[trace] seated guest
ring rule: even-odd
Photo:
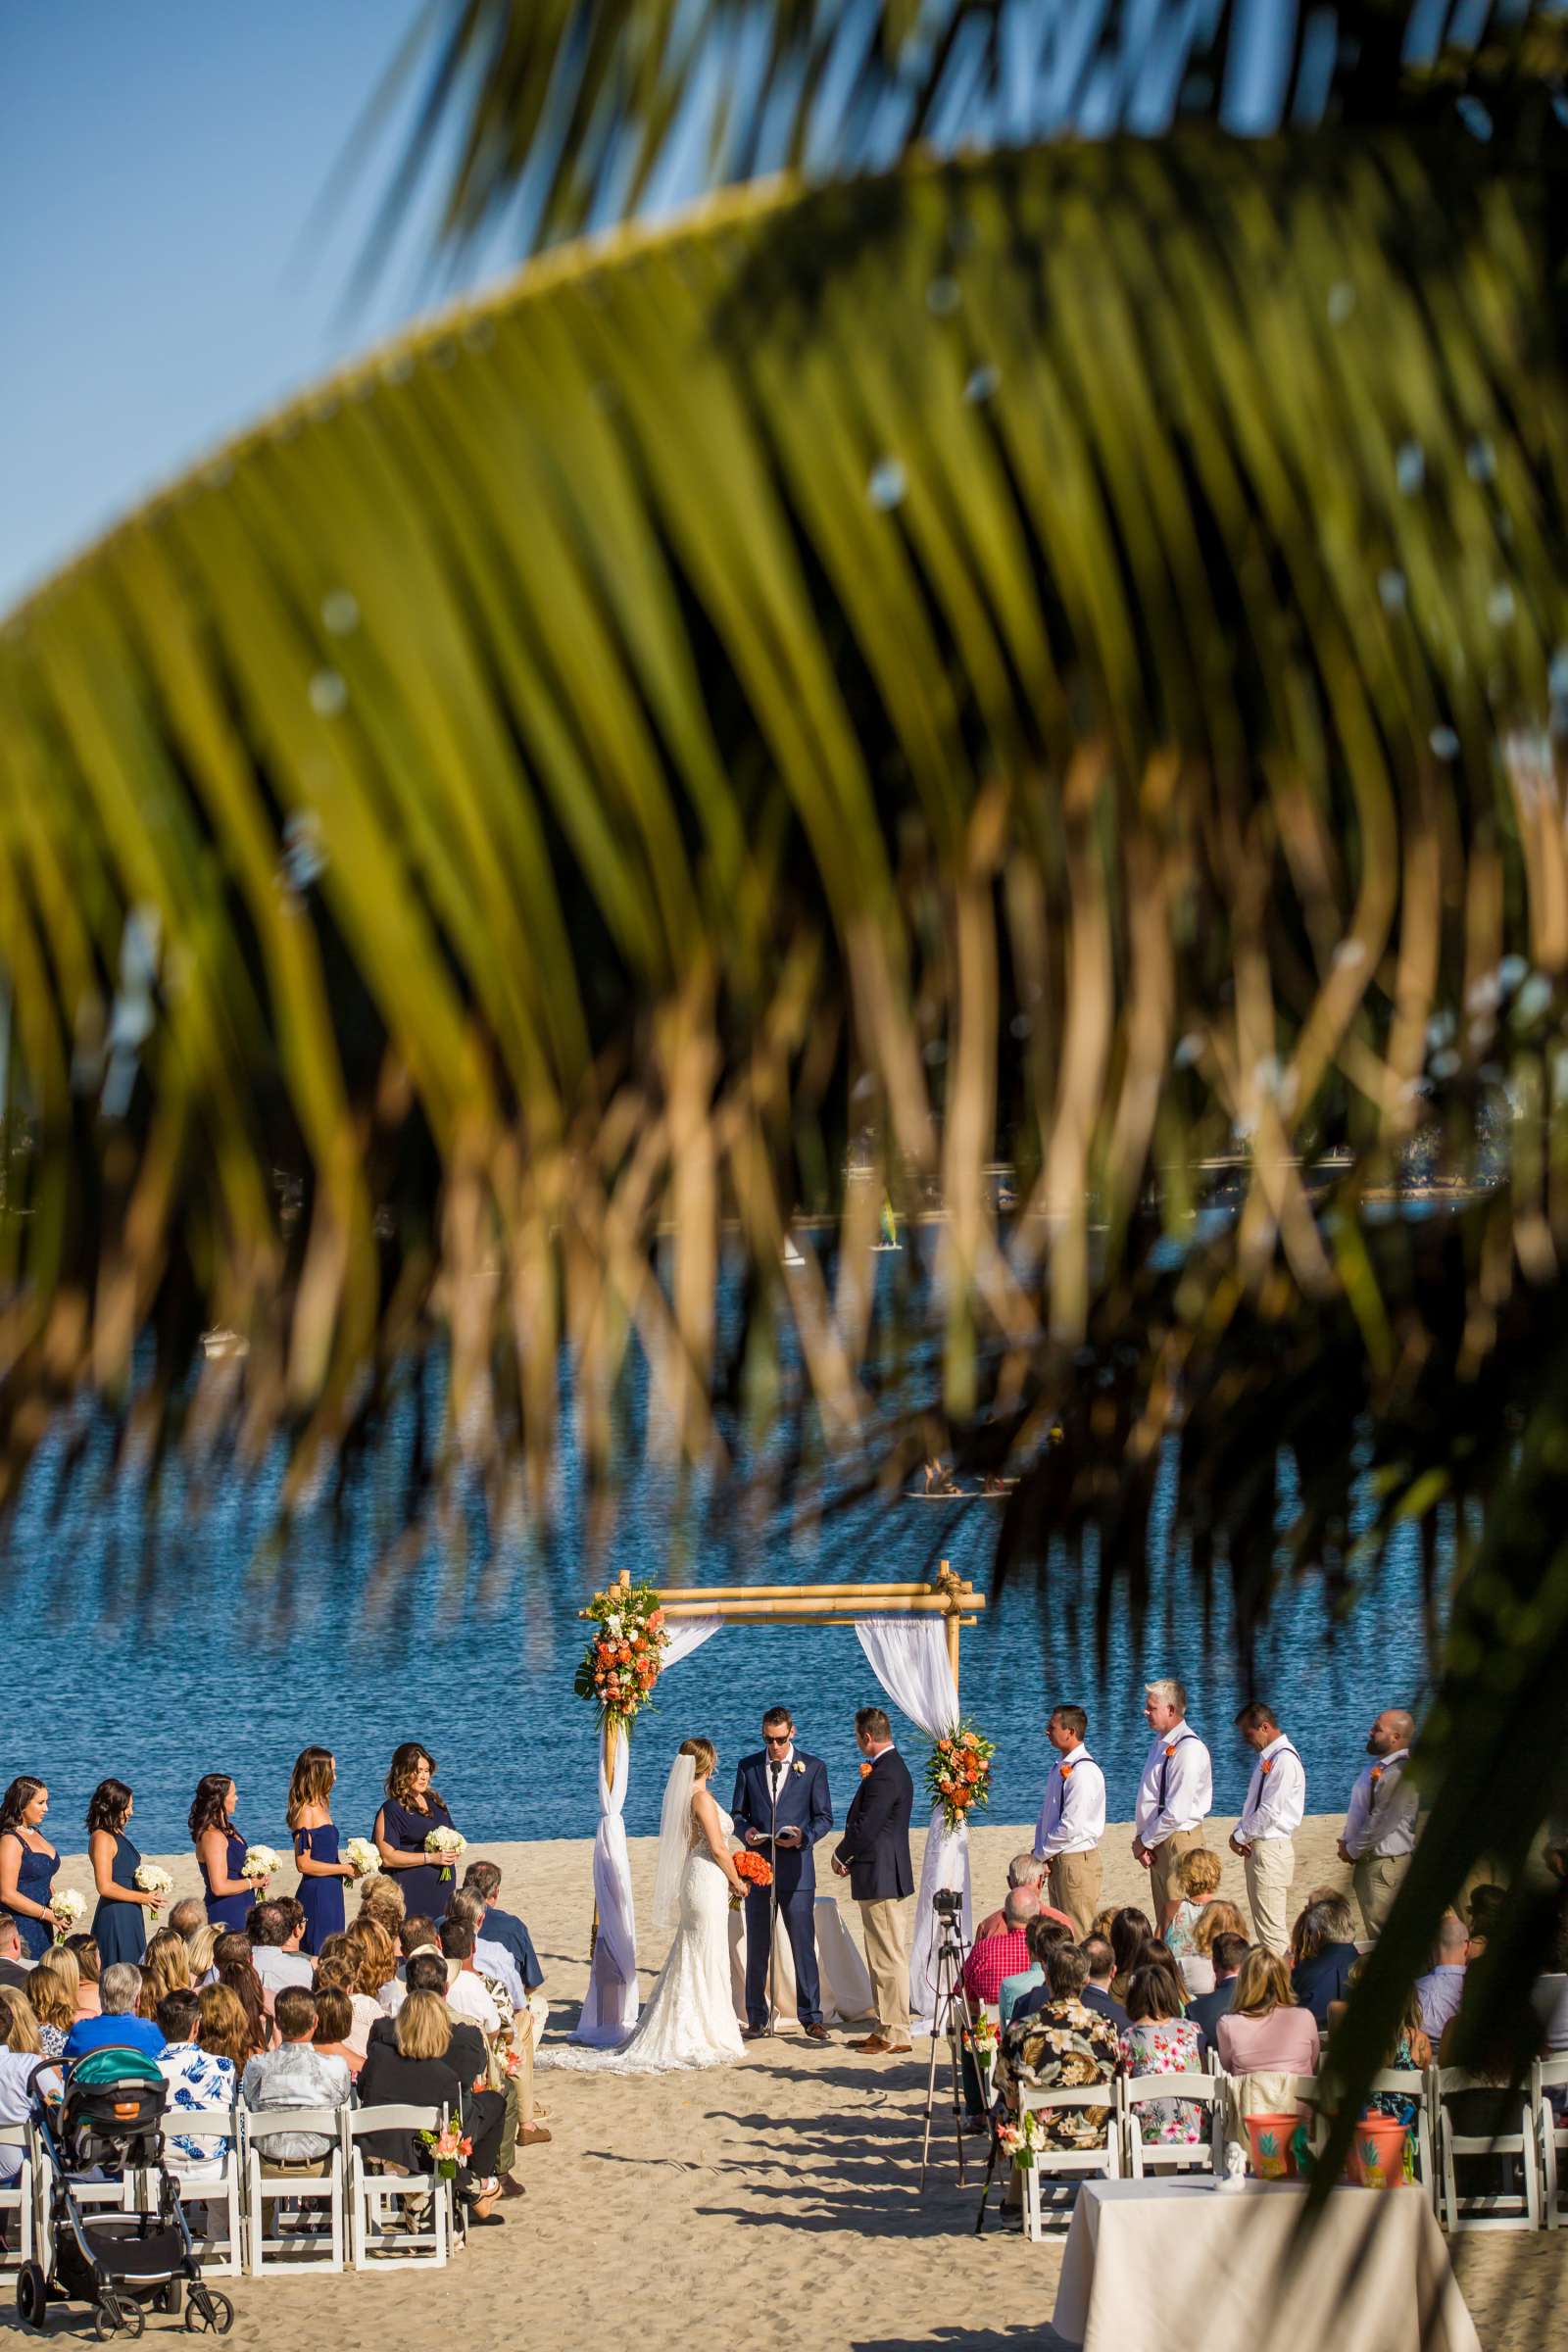
[[[419,1950],[433,1950],[439,1953],[439,1937],[434,1922],[422,1915],[405,1919],[397,1934],[400,1955],[396,1974],[381,1990],[379,2001],[386,2016],[395,2018],[406,1994],[406,1975],[408,1963]]]
[[[481,1976],[500,1984],[507,1994],[514,2017],[519,2012],[527,2016],[526,1990],[510,1951],[499,1941],[486,1935],[487,1909],[481,1897],[466,1888],[460,1888],[451,1899],[448,1916],[463,1921],[472,1929],[475,1937],[474,1960]]]
[[[1463,1910],[1468,1929],[1467,1965],[1483,1956],[1488,1939],[1506,1903],[1508,1891],[1503,1886],[1483,1882],[1471,1888]]]
[[[227,2059],[233,2070],[236,2087],[242,2069],[257,2052],[249,2014],[231,1987],[215,1982],[198,1991],[199,2019],[195,2041],[203,2052]]]
[[[362,2106],[410,2105],[446,2108],[454,2120],[461,2120],[472,2145],[468,2165],[459,2177],[458,2190],[469,2207],[469,2219],[498,2224],[502,2218],[490,2209],[502,2184],[499,2178],[499,2152],[504,2120],[504,2100],[499,2092],[474,2088],[464,2060],[454,2045],[459,2032],[444,2001],[432,1990],[411,1989],[395,2021],[380,2020],[359,2083]],[[412,2174],[432,2170],[431,2152],[411,2132],[368,2133],[361,2144],[372,2156]]]
[[[1178,1971],[1188,1998],[1211,1991],[1216,1981],[1211,1948],[1217,1936],[1224,1933],[1240,1936],[1246,1944],[1251,1942],[1248,1925],[1239,1907],[1225,1898],[1215,1897],[1204,1904],[1193,1933],[1193,1950],[1178,1959]]]
[[[30,1960],[23,1951],[16,1915],[0,1907],[0,1986],[23,1990],[31,1966]]]
[[[1321,2046],[1320,2030],[1310,2012],[1298,2006],[1284,1958],[1256,1945],[1249,1951],[1236,1980],[1231,2010],[1217,2021],[1216,2043],[1223,2071],[1233,2076],[1272,2073],[1307,2076],[1317,2072]]]
[[[24,1994],[12,1986],[0,1988],[0,2125],[25,2125],[33,2119],[34,2079],[43,2060],[36,2018]],[[19,2180],[25,2147],[20,2145],[0,2145],[0,2183],[11,2185]],[[42,2078],[37,2087],[51,2093],[59,2090],[61,2079],[58,2074]]]
[[[1111,1984],[1112,1996],[1122,2003],[1135,1960],[1144,1943],[1154,1935],[1152,1924],[1145,1912],[1133,1905],[1117,1910],[1112,1919],[1109,1936],[1117,1968]]]
[[[354,2048],[349,2039],[353,2019],[351,1996],[334,1984],[315,1989],[316,2023],[313,2038],[316,2048],[324,2054],[342,2058],[349,2069],[351,2078],[358,2078],[365,2061],[364,2054]]]
[[[1130,2022],[1124,2006],[1113,1998],[1110,1987],[1115,1972],[1114,1955],[1108,1937],[1093,1932],[1080,1945],[1089,1964],[1089,1975],[1081,1995],[1084,2005],[1106,2017],[1121,2033]]]
[[[200,1924],[185,1940],[193,1987],[201,1991],[206,1984],[217,1981],[215,1954],[220,1933],[204,1916]]]
[[[999,2025],[1005,2026],[1016,2012],[1020,2001],[1038,1993],[1031,2005],[1041,2007],[1051,1997],[1046,1976],[1046,1964],[1050,1951],[1059,1942],[1072,1940],[1071,1931],[1063,1928],[1056,1919],[1038,1914],[1028,1924],[1025,1933],[1032,1963],[1028,1969],[1004,1980],[998,1995]]]
[[[395,1975],[396,1947],[385,1929],[362,1911],[342,1940],[354,1973],[350,1993],[354,2021],[349,2037],[352,2046],[364,2054],[368,2047],[370,2029],[384,2013],[379,1995]]]
[[[1128,1981],[1130,1992],[1131,1977],[1143,1969],[1152,1968],[1163,1975],[1166,1980],[1175,2014],[1185,2016],[1187,1995],[1178,1965],[1168,1946],[1159,1938],[1151,1936],[1146,1938],[1134,1957]]]
[[[159,2064],[169,2085],[166,2103],[167,2121],[172,2121],[182,2111],[233,2105],[237,2082],[236,2068],[228,2057],[204,2049],[196,2038],[202,2024],[202,1998],[189,1988],[168,1991],[160,2003],[156,2020],[166,2045]],[[165,2144],[169,2164],[182,2175],[199,2174],[206,2166],[219,2173],[228,2143],[223,2134],[179,2132],[166,2128]]]
[[[1433,2062],[1433,2047],[1421,2022],[1418,1998],[1413,1985],[1407,1994],[1400,2023],[1382,2064],[1389,2070],[1424,2072]],[[1413,2129],[1421,2101],[1399,2091],[1375,2093],[1361,2111],[1362,2116],[1383,2114]],[[1348,2008],[1348,1997],[1330,2004],[1328,2027],[1331,2034],[1337,2031]],[[1347,1996],[1359,1981],[1366,1966],[1365,1956],[1359,1956],[1349,1974]]]
[[[209,1924],[204,1903],[197,1897],[182,1898],[173,1905],[170,1913],[169,1927],[189,1943],[194,1935]]]
[[[447,1918],[440,1929],[440,1946],[449,1966],[448,2004],[456,2014],[478,2026],[488,2039],[499,2035],[502,2024],[501,2013],[474,1964],[474,1937],[470,1927]]]
[[[170,1992],[192,1989],[188,1948],[183,1938],[170,1929],[160,1929],[149,1939],[142,1965],[144,1984],[143,2014],[156,2017],[159,2005]]]
[[[240,2095],[249,2112],[262,2117],[269,2108],[340,2107],[352,2102],[352,2082],[344,2060],[319,2053],[311,2041],[317,2020],[314,1995],[297,1985],[287,1985],[276,1995],[274,2014],[280,2040],[278,2047],[250,2058],[241,2077]],[[270,2133],[258,2131],[254,2137],[270,2169],[318,2176],[325,2173],[332,2141],[319,2133],[291,2132]]]
[[[1547,1971],[1536,1979],[1530,1999],[1541,2028],[1543,2054],[1559,2055],[1568,2050],[1568,1913],[1559,1913],[1549,1953]],[[1568,2104],[1568,2085],[1552,2086],[1553,2106]]]
[[[1422,2024],[1429,2037],[1437,2042],[1458,2010],[1464,1987],[1466,1965],[1469,1952],[1469,1932],[1464,1922],[1454,1912],[1446,1912],[1440,1922],[1432,1969],[1415,1982]]]
[[[499,1906],[502,1872],[494,1862],[482,1860],[469,1864],[464,1874],[463,1887],[479,1895],[485,1905],[485,1936],[506,1946],[523,1983],[528,2005],[541,2029],[544,2021],[541,2004],[534,2000],[545,1979],[528,1931],[521,1918]]]
[[[1037,1897],[1036,1909],[1073,1931],[1072,1921],[1046,1903],[1043,1891],[1050,1865],[1030,1852],[1016,1854],[1008,1864],[1007,1879],[1009,1892],[1031,1889]],[[1003,1906],[980,1922],[974,1933],[974,1943],[1009,1933],[1005,1898]]]
[[[53,1947],[30,1973],[26,1988],[27,1997],[38,2022],[41,2051],[48,2058],[61,2058],[69,2034],[76,2020],[76,1998],[79,1979],[74,1957],[63,1947]]]
[[[1053,1998],[1044,2007],[1012,2021],[1001,2036],[997,2076],[1004,2103],[1016,2113],[1018,2088],[1087,2088],[1104,2082],[1107,2094],[1105,2106],[1063,2108],[1041,2116],[1046,2145],[1066,2148],[1103,2147],[1111,2112],[1111,2083],[1120,2064],[1119,2037],[1108,2020],[1084,2005],[1081,1996],[1089,1966],[1080,1948],[1069,1941],[1057,1945],[1050,1954],[1047,1971]]]
[[[1208,1848],[1195,1847],[1180,1855],[1173,1874],[1176,1891],[1164,1905],[1160,1929],[1165,1943],[1178,1960],[1195,1951],[1194,1933],[1205,1907],[1217,1894],[1223,1872],[1222,1856]]]
[[[78,1967],[78,1990],[77,2013],[78,2018],[98,2015],[101,2008],[100,1981],[102,1970],[100,1950],[95,1938],[88,1934],[78,1932],[65,1937],[65,1947],[74,1953]]]
[[[1353,1921],[1349,1904],[1343,1895],[1320,1889],[1312,1895],[1293,1926],[1291,1940],[1292,1984],[1298,2005],[1311,2013],[1321,2030],[1326,2030],[1330,2003],[1341,1999],[1358,1956],[1353,1936]]]
[[[220,1933],[214,1953],[216,1981],[230,1987],[242,2004],[250,2022],[253,2051],[269,2049],[273,2039],[271,2011],[267,1992],[253,1965],[252,1948],[248,1936],[238,1932]]]
[[[1209,2044],[1215,2044],[1218,2021],[1231,2010],[1238,1974],[1250,1948],[1247,1937],[1241,1934],[1225,1932],[1214,1937],[1210,1950],[1215,1978],[1214,1989],[1192,1997],[1187,2013],[1189,2021],[1197,2025]]]
[[[1121,2058],[1127,2075],[1135,2077],[1201,2072],[1205,2043],[1200,2030],[1182,2015],[1168,1975],[1158,1967],[1138,1967],[1131,1978],[1127,2005],[1130,2023],[1120,2037]],[[1137,2104],[1141,2134],[1147,2144],[1201,2145],[1209,2136],[1208,2113],[1202,2101],[1174,2098],[1140,2098]]]
[[[101,2014],[77,2019],[68,2035],[62,2055],[68,2065],[97,2049],[112,2047],[133,2049],[156,2061],[163,2054],[164,2038],[156,2024],[136,2014],[142,1987],[141,1970],[131,1963],[116,1963],[104,1971],[101,1983]]]
[[[523,2185],[512,2176],[517,2145],[551,2137],[547,2130],[532,2123],[532,2053],[525,2042],[518,2068],[502,2076],[500,2094],[504,2102],[503,2125],[495,2162],[503,2199],[514,2199],[526,2194]],[[477,2026],[447,2008],[452,2034],[450,2060],[466,2085],[477,2092],[496,2085],[498,2065],[482,2033]],[[446,2002],[449,1990],[447,1962],[439,1949],[416,1948],[407,1963],[407,1995],[422,1990],[436,1993]],[[383,2017],[371,2031],[371,2050],[382,2042],[396,2046],[395,2022]]]
[[[375,1873],[362,1882],[357,1919],[367,1919],[383,1929],[391,1940],[396,1943],[401,1927],[408,1914],[404,1893],[396,1880],[384,1873]]]
[[[255,1905],[248,1915],[245,1929],[251,1944],[250,1962],[266,1992],[273,1996],[287,1984],[310,1989],[315,1979],[311,1959],[300,1949],[306,1923],[303,1906],[270,1898]]]
[[[1028,1969],[1031,1960],[1026,1932],[1029,1922],[1040,1915],[1039,1894],[1034,1887],[1010,1888],[1004,1905],[1004,1933],[976,1941],[964,1963],[961,1974],[962,1986],[972,2006],[998,2002],[1002,1982]]]

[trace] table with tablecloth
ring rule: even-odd
[[[1205,2352],[1257,2352],[1261,2344],[1305,2348],[1332,2345],[1334,2352],[1479,2352],[1478,2339],[1428,2198],[1415,2186],[1379,2191],[1348,2187],[1333,2190],[1304,2246],[1295,2241],[1304,2192],[1299,2184],[1250,2180],[1237,2189],[1207,2180],[1147,2179],[1088,2180],[1079,2193],[1068,2232],[1053,2320],[1055,2334],[1088,2352],[1132,2352],[1132,2347],[1200,2344]]]
[[[823,2022],[830,2025],[874,2018],[874,1997],[864,1957],[845,1920],[841,1906],[831,1895],[817,1894],[813,1909]],[[778,2009],[783,2020],[794,2020],[797,2001],[793,1956],[787,1932],[781,1919],[778,1923],[776,1972]],[[746,2022],[745,1985],[746,1946],[745,1910],[737,1910],[730,1914],[730,1952],[733,2000],[737,2017]]]

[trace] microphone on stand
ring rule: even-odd
[[[776,2033],[778,2012],[776,1984],[778,1930],[778,1886],[777,1805],[782,1759],[768,1757],[768,1766],[770,1788],[770,1830],[769,1835],[772,1875],[770,1889],[768,1984],[769,2003],[768,2033]]]

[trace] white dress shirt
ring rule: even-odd
[[[1249,1845],[1269,1839],[1293,1837],[1305,1813],[1305,1775],[1301,1760],[1283,1733],[1260,1752],[1252,1772],[1245,1805],[1235,1836]]]
[[[1104,1834],[1106,1807],[1105,1786],[1102,1771],[1081,1742],[1063,1754],[1049,1776],[1034,1841],[1035,1857],[1048,1860],[1061,1854],[1093,1851]]]
[[[501,2014],[480,1976],[470,1969],[461,1968],[449,1984],[446,1996],[448,2007],[457,2015],[477,2025],[487,2037],[494,2037],[501,2030]]]
[[[1404,1768],[1409,1758],[1409,1749],[1402,1747],[1382,1758],[1374,1758],[1361,1770],[1352,1788],[1342,1840],[1353,1860],[1365,1855],[1394,1857],[1411,1854],[1414,1848],[1419,1798],[1417,1789],[1405,1783]]]
[[[480,1936],[475,1939],[474,1961],[481,1974],[497,1980],[509,1994],[515,2011],[522,2011],[526,2004],[526,1992],[511,1953],[498,1942]]]
[[[1136,1834],[1147,1847],[1163,1844],[1175,1832],[1196,1830],[1212,1809],[1212,1776],[1208,1750],[1184,1720],[1166,1733],[1156,1735],[1150,1748],[1138,1789],[1135,1813]]]

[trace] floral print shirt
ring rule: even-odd
[[[201,2049],[196,2043],[172,2044],[158,2063],[170,2086],[166,2100],[166,2125],[179,2111],[233,2104],[236,2084],[235,2069],[229,2059]],[[227,2142],[220,2135],[167,2132],[167,2147],[170,2161],[175,2168],[215,2160],[222,2156]]]
[[[1112,2082],[1119,2066],[1119,2044],[1116,2030],[1105,2017],[1085,2007],[1079,1999],[1056,2000],[1014,2021],[1002,2032],[997,2074],[1009,2107],[1016,2108],[1018,2086],[1036,2089],[1075,2089]],[[1108,2097],[1105,2106],[1078,2106],[1045,2112],[1037,2120],[1043,2146],[1069,2149],[1104,2146],[1112,2109]]]
[[[1200,2072],[1204,2039],[1198,2026],[1186,2020],[1140,2021],[1129,2025],[1119,2039],[1124,2072],[1131,2077]],[[1141,2133],[1145,2144],[1175,2145],[1203,2145],[1209,2137],[1209,2112],[1201,2101],[1175,2098],[1159,2099],[1140,2096],[1136,2103]]]

